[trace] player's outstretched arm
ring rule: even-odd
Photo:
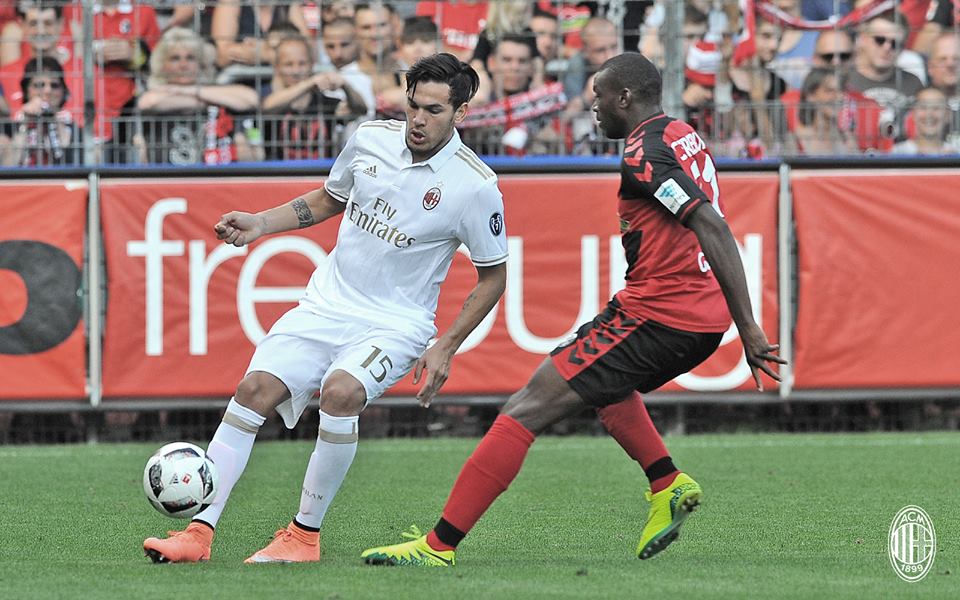
[[[234,211],[224,214],[214,228],[218,238],[228,244],[240,247],[251,243],[263,235],[282,232],[310,226],[343,212],[345,204],[335,199],[322,187],[296,198],[282,205],[254,214]]]
[[[426,370],[426,380],[416,397],[422,407],[427,408],[448,377],[451,361],[457,350],[466,338],[490,311],[502,295],[505,288],[506,278],[506,263],[488,267],[477,267],[478,281],[454,322],[418,360],[414,370],[414,384],[418,384]]]
[[[780,381],[780,375],[772,368],[772,364],[786,364],[785,360],[775,354],[779,349],[779,345],[770,345],[765,334],[753,318],[744,271],[735,240],[727,224],[709,204],[705,203],[695,209],[686,224],[695,234],[721,288],[743,343],[745,354],[758,389],[762,391],[763,387],[759,372],[761,370],[775,380]]]

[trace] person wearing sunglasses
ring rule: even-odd
[[[79,158],[79,129],[73,121],[69,111],[63,110],[68,94],[63,69],[58,61],[50,56],[27,63],[21,83],[21,88],[25,101],[13,120],[0,128],[0,164],[6,166],[76,165]]]
[[[832,29],[819,32],[816,42],[812,62],[813,67],[850,69],[854,55],[854,41],[850,33],[844,29]]]
[[[3,64],[0,68],[0,83],[9,105],[9,114],[15,114],[20,111],[26,97],[19,87],[28,63],[42,57],[55,57],[64,68],[67,86],[72,93],[68,97],[67,107],[77,120],[82,117],[82,58],[74,55],[72,41],[63,33],[63,6],[47,2],[42,5],[24,2],[18,4],[17,10],[24,33],[23,43],[17,45],[22,47],[22,54],[18,59]]]
[[[853,88],[847,83],[842,90],[844,110],[838,113],[838,119],[843,119],[836,126],[854,137],[860,152],[886,152],[894,145],[892,139],[881,134],[880,117],[883,110],[876,102]],[[833,29],[820,32],[816,41],[812,62],[814,69],[823,69],[836,72],[841,81],[849,78],[853,65],[854,53],[854,40],[850,32],[844,29]],[[798,113],[801,102],[801,89],[791,89],[784,93],[780,98],[784,108],[788,130],[795,134],[799,125]]]
[[[894,139],[901,138],[902,125],[905,112],[918,92],[924,87],[918,76],[896,66],[903,47],[906,31],[902,17],[896,13],[885,13],[862,24],[858,32],[856,46],[857,50],[849,82],[850,87],[880,104],[884,112],[882,119],[886,134]]]

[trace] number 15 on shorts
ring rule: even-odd
[[[381,348],[372,345],[372,351],[361,364],[362,368],[367,369],[376,382],[382,383],[389,371],[393,367],[393,363],[389,356],[383,353]]]

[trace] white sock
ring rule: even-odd
[[[343,481],[356,453],[358,436],[357,429],[359,416],[345,417],[337,417],[328,415],[321,410],[319,435],[308,465],[301,493],[300,507],[296,519],[302,525],[319,529],[326,512]]]
[[[243,473],[252,450],[258,429],[265,421],[265,417],[231,399],[226,409],[221,423],[207,449],[207,453],[216,465],[219,476],[217,494],[214,502],[195,516],[193,520],[200,520],[212,526],[216,527],[233,487]]]

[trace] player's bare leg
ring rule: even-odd
[[[221,423],[207,449],[207,454],[219,468],[220,486],[214,503],[196,515],[190,525],[183,531],[168,532],[169,537],[162,539],[152,537],[145,540],[143,544],[145,554],[155,562],[196,562],[208,560],[215,529],[233,487],[243,473],[251,452],[259,427],[264,423],[266,416],[291,395],[285,385],[277,378],[269,373],[255,371],[248,374],[239,384],[234,397],[227,406]]]
[[[587,406],[560,375],[549,358],[542,363],[526,386],[510,398],[493,424],[463,467],[452,489],[438,524],[431,532],[410,542],[367,550],[360,556],[369,564],[440,566],[455,565],[454,549],[500,494],[504,492],[518,473],[529,448],[536,436],[553,424],[582,410]]]
[[[276,532],[273,540],[264,548],[248,558],[246,563],[291,562],[312,562],[321,559],[320,530],[324,515],[343,481],[356,453],[358,441],[358,417],[367,400],[366,391],[358,380],[344,371],[336,370],[326,380],[321,394],[320,423],[318,438],[308,465],[302,488],[299,514],[285,528]]]
[[[551,359],[547,358],[543,361],[526,386],[512,395],[501,411],[501,415],[510,417],[518,422],[535,435],[538,435],[552,425],[587,408],[587,406],[579,396],[558,373]]]

